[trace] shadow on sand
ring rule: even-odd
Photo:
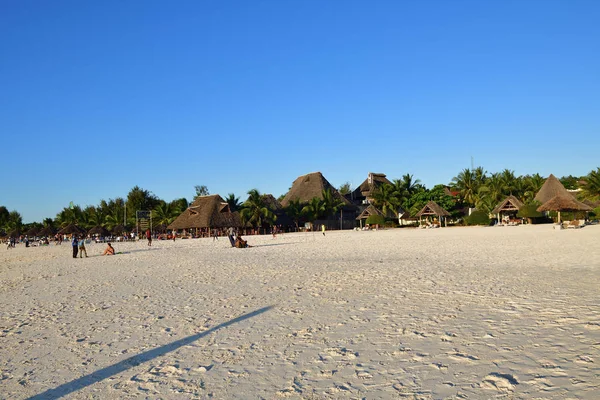
[[[173,342],[128,358],[122,361],[54,388],[33,396],[28,400],[54,399],[58,399],[86,387],[101,381],[151,360],[190,344],[195,341],[213,333],[218,330],[242,321],[256,316],[270,310],[274,306],[267,306],[218,325],[208,330]]]

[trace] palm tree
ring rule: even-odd
[[[374,205],[382,210],[383,214],[387,216],[389,210],[396,214],[397,210],[401,203],[401,195],[396,191],[394,186],[389,184],[383,184],[376,189],[372,194],[374,203]]]
[[[253,189],[248,192],[249,197],[244,204],[240,212],[241,218],[243,223],[249,223],[258,229],[265,223],[270,224],[274,222],[277,218],[273,211],[268,208],[261,193],[257,189]]]
[[[583,183],[582,187],[584,196],[590,199],[595,199],[600,197],[600,168],[598,168],[594,171],[593,169],[586,177],[583,178]]]
[[[500,179],[502,183],[503,187],[503,193],[506,195],[512,195],[515,190],[516,181],[517,179],[514,174],[514,171],[508,169],[504,169],[500,175]]]
[[[152,215],[153,221],[158,225],[162,225],[167,226],[175,220],[181,211],[169,203],[163,202],[157,205],[152,211]]]
[[[419,179],[413,180],[413,174],[404,174],[400,180],[394,180],[393,183],[396,190],[403,196],[409,197],[418,190],[421,182]]]
[[[239,197],[236,197],[234,193],[229,193],[225,200],[228,204],[231,212],[233,212],[237,211],[241,208],[242,204],[240,201]]]
[[[499,202],[503,196],[503,183],[501,179],[500,174],[496,173],[492,173],[486,180],[484,185],[479,188],[478,193],[480,198],[486,196],[490,197],[491,201],[495,203]]]
[[[321,216],[322,216],[325,211],[325,207],[323,201],[317,197],[315,197],[310,200],[308,204],[303,207],[302,212],[309,220],[313,225],[316,220]]]
[[[299,227],[299,221],[303,214],[302,212],[303,206],[299,199],[295,199],[290,201],[285,209],[285,213],[295,222],[296,227],[296,231],[298,231]]]
[[[526,189],[523,195],[524,202],[529,205],[534,199],[536,195],[544,184],[545,180],[539,173],[530,176],[528,175],[523,178],[524,184],[525,182]]]
[[[324,208],[323,215],[327,217],[335,214],[344,204],[344,203],[341,199],[334,197],[333,192],[329,189],[324,189],[322,192],[323,200],[322,198],[323,206],[323,210]]]
[[[470,205],[475,206],[475,198],[479,188],[477,178],[473,172],[469,169],[463,169],[457,176],[453,178],[451,184],[455,189],[459,191],[460,197],[464,202]]]

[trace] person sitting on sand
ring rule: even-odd
[[[102,255],[115,255],[115,249],[112,247],[110,242],[107,243],[107,247],[104,251]]]
[[[253,247],[247,244],[247,241],[243,240],[243,239],[239,233],[236,237],[235,242],[235,247],[238,248],[244,248]]]

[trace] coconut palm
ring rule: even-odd
[[[330,189],[324,189],[322,192],[323,200],[322,198],[323,206],[323,215],[328,217],[336,213],[345,203],[340,199],[335,197]]]
[[[152,214],[153,222],[159,225],[167,226],[174,221],[181,212],[180,210],[170,204],[171,203],[161,202],[152,210]]]
[[[285,213],[294,221],[296,226],[296,230],[300,229],[299,228],[299,221],[303,215],[302,211],[303,207],[303,206],[299,199],[295,199],[290,201],[285,209]]]
[[[228,204],[231,212],[233,212],[237,211],[241,208],[242,204],[239,197],[236,197],[234,193],[229,193],[225,200]]]
[[[274,222],[277,218],[273,211],[268,208],[264,200],[264,196],[256,189],[253,189],[248,192],[249,197],[243,205],[240,214],[243,223],[249,223],[256,228],[260,228],[265,223],[270,224]]]
[[[582,179],[583,181],[582,187],[584,196],[590,199],[596,199],[600,197],[600,168],[597,168],[597,170],[592,170],[587,176]]]
[[[475,199],[479,188],[479,184],[476,176],[472,170],[468,169],[463,169],[457,176],[453,178],[451,184],[459,193],[460,198],[466,203],[473,206],[475,205]]]
[[[503,187],[503,193],[506,195],[511,195],[515,191],[515,187],[517,178],[515,176],[514,171],[508,169],[504,169],[500,175],[500,179],[502,183]]]
[[[383,184],[376,189],[372,194],[373,198],[373,202],[375,207],[380,208],[384,215],[388,215],[388,210],[396,214],[399,207],[402,202],[402,198],[400,194],[396,191],[394,185],[387,184]]]
[[[308,219],[312,224],[323,215],[325,211],[325,206],[322,200],[318,197],[314,197],[303,207],[302,212]]]

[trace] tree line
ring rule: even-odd
[[[457,174],[448,185],[436,185],[429,189],[411,174],[406,174],[388,184],[379,185],[372,194],[374,205],[385,213],[395,213],[401,208],[413,216],[431,199],[455,216],[459,216],[465,207],[473,207],[489,214],[497,204],[508,195],[512,195],[527,205],[533,204],[535,195],[546,180],[539,174],[516,176],[514,171],[506,169],[496,173],[488,173],[482,166],[472,169],[464,169]],[[151,210],[154,225],[165,228],[190,205],[184,197],[168,202],[156,196],[151,192],[135,185],[125,198],[102,200],[95,206],[70,205],[65,207],[53,218],[46,218],[42,221],[24,224],[20,213],[15,210],[10,211],[4,206],[0,206],[0,234],[4,235],[17,231],[23,233],[33,227],[58,229],[74,223],[85,229],[101,226],[110,231],[120,225],[127,227],[135,226],[137,210]],[[229,193],[225,199],[232,211],[239,211],[243,222],[256,227],[277,224],[277,209],[259,189],[250,189],[246,202],[242,202],[233,193]],[[304,220],[310,222],[335,215],[344,204],[331,190],[324,190],[321,197],[316,197],[305,203],[292,200],[284,210],[297,226]],[[600,167],[583,176],[575,177],[570,175],[560,178],[561,183],[568,189],[579,191],[577,196],[581,199],[600,203]],[[196,197],[210,194],[207,187],[199,185],[195,187]],[[339,187],[340,194],[348,196],[351,191],[350,184],[346,182]],[[600,206],[593,211],[600,216]]]

